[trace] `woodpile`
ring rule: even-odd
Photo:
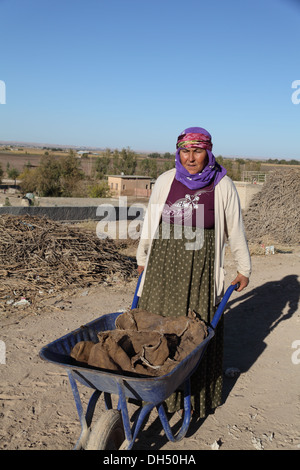
[[[277,244],[292,245],[299,244],[300,240],[300,169],[279,169],[270,172],[264,185],[261,191],[254,196],[244,216],[244,222],[248,240],[251,243]]]
[[[61,290],[67,288],[85,287],[106,281],[115,275],[125,280],[130,278],[136,273],[135,264],[133,260],[121,254],[112,239],[99,239],[96,234],[83,232],[81,229],[40,217],[3,215],[0,218],[0,274],[1,278],[0,293],[0,299],[8,298],[13,291],[15,296],[23,296],[32,300],[37,293]]]

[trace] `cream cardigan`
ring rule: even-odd
[[[215,187],[215,287],[215,304],[218,304],[223,294],[224,286],[224,263],[225,243],[227,239],[237,267],[237,271],[247,277],[249,277],[251,272],[251,260],[246,239],[242,217],[239,197],[235,185],[228,176],[224,176]],[[138,266],[145,266],[144,272],[138,292],[138,296],[141,296],[149,257],[151,250],[152,241],[160,221],[162,211],[175,175],[175,168],[160,175],[157,180],[153,188],[146,213],[144,219],[141,235],[136,257]]]

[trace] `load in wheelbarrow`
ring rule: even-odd
[[[228,300],[233,291],[239,285],[230,285],[227,289],[208,328],[208,333],[205,339],[184,359],[172,370],[167,374],[157,377],[148,377],[132,376],[127,373],[122,374],[111,371],[92,368],[79,364],[75,364],[70,355],[72,349],[79,341],[98,341],[97,333],[115,329],[115,321],[122,312],[110,313],[102,316],[43,347],[40,352],[40,357],[44,360],[65,368],[67,371],[81,426],[81,433],[74,449],[97,450],[130,450],[133,446],[139,431],[145,419],[155,407],[156,408],[162,425],[168,439],[173,442],[181,440],[187,433],[191,417],[191,406],[190,377],[198,366],[209,343],[214,336],[214,332]],[[180,430],[174,435],[171,429],[164,407],[164,401],[178,388],[184,389],[184,411]],[[86,386],[93,390],[85,412],[79,394],[77,382]],[[94,411],[98,400],[103,393],[106,410],[97,421],[93,422]],[[131,426],[128,405],[128,399],[133,399],[141,404]],[[140,279],[139,278],[131,308],[137,308],[138,299],[137,295]],[[118,404],[115,410],[112,406],[112,394],[118,396]]]

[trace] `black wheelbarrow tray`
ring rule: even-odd
[[[115,449],[130,450],[133,446],[138,433],[145,419],[155,406],[168,439],[173,442],[181,440],[187,433],[191,417],[190,377],[198,366],[202,358],[208,344],[214,335],[214,331],[231,294],[239,285],[230,285],[227,289],[208,329],[208,335],[197,347],[168,374],[158,377],[146,377],[126,373],[122,374],[106,370],[83,366],[75,362],[70,356],[71,349],[80,341],[90,341],[97,342],[97,332],[115,329],[115,320],[121,312],[106,314],[91,322],[50,343],[41,349],[40,357],[44,360],[66,368],[74,398],[81,426],[81,434],[74,449],[96,450]],[[174,437],[167,417],[163,403],[178,388],[184,390],[184,411],[180,429]],[[77,385],[77,381],[82,384],[93,389],[89,402],[84,412]],[[96,403],[102,392],[103,393],[106,410],[96,422],[92,423]],[[129,398],[141,404],[131,426],[129,416],[128,403]],[[118,395],[118,405],[116,410],[112,408],[111,394]],[[139,285],[139,279],[131,308],[136,308],[138,301],[137,293]]]

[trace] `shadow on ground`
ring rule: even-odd
[[[260,356],[267,346],[265,340],[268,335],[276,328],[278,324],[291,318],[298,308],[300,293],[300,284],[296,275],[289,275],[277,281],[268,282],[258,287],[244,291],[234,299],[228,302],[225,311],[225,334],[224,357],[224,370],[228,367],[236,367],[243,373],[247,372]],[[141,431],[137,441],[133,449],[160,450],[167,442],[166,435],[160,436],[162,426],[158,416],[147,429]],[[237,382],[238,378],[225,378],[223,389],[223,403],[224,403]],[[192,419],[186,437],[190,437],[198,431],[205,419]],[[175,436],[181,425],[181,421],[179,417],[177,423],[171,428]]]

